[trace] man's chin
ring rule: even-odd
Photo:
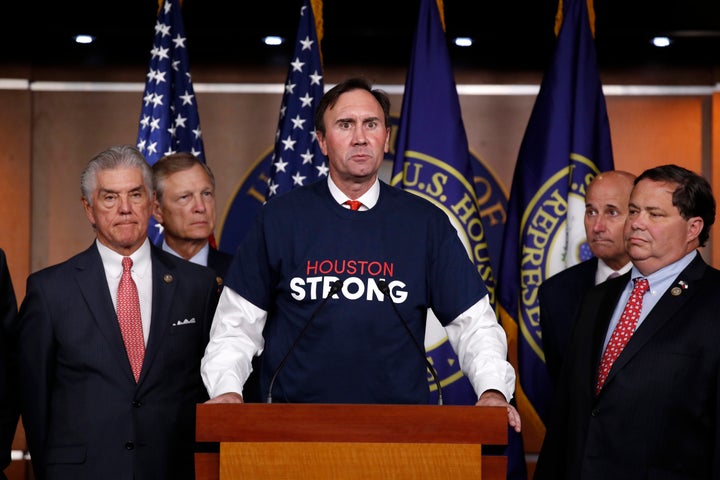
[[[185,237],[184,239],[188,241],[195,242],[202,242],[207,241],[212,234],[212,232],[208,232],[202,231],[204,232],[194,232]]]
[[[613,244],[609,243],[601,242],[603,243],[594,243],[590,244],[590,248],[594,256],[600,258],[604,258],[610,256],[616,255],[618,249]]]

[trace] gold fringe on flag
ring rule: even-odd
[[[314,15],[316,24],[316,31],[319,43],[321,43],[323,38],[323,14],[322,10],[323,6],[323,0],[311,0],[311,6],[313,10]]]
[[[443,31],[446,31],[444,15],[444,5],[443,0],[436,0],[436,1],[438,8],[441,23]]]
[[[562,24],[563,18],[563,0],[559,0],[558,7],[556,14],[554,31],[556,36],[558,35]],[[587,0],[589,19],[591,32],[594,39],[595,33],[595,18],[594,5],[593,0]]]
[[[324,32],[323,13],[323,0],[311,0],[311,7],[313,11],[314,16],[316,25],[316,32],[318,40],[318,48],[320,59],[321,64],[323,64],[323,55],[321,46]]]

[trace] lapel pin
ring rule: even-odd
[[[676,286],[677,287],[673,287],[670,292],[672,296],[677,296],[681,295],[682,291],[682,289],[681,288]]]
[[[172,275],[168,274],[165,274],[163,277],[163,281],[168,284],[173,282],[174,279]]]
[[[685,290],[688,289],[689,285],[684,281],[682,281],[682,280],[678,282],[678,284],[681,288]]]
[[[216,277],[216,281],[218,285],[218,286],[222,286],[223,285],[223,281],[222,277],[218,276]]]

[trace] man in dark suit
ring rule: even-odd
[[[213,235],[216,221],[215,188],[215,177],[210,167],[189,152],[179,152],[163,156],[152,167],[154,192],[153,214],[157,222],[163,226],[164,239],[162,246],[163,250],[197,264],[209,267],[215,272],[218,284],[221,285],[233,258],[230,254],[225,253],[210,245],[209,238]],[[260,397],[258,373],[260,361],[257,356],[253,361],[254,369],[244,387],[244,398],[249,402],[260,402]]]
[[[215,188],[215,178],[209,166],[187,151],[165,155],[152,166],[155,200],[153,204],[153,214],[157,222],[163,226],[164,239],[162,249],[191,262],[210,267],[216,274],[221,284],[233,257],[209,245],[209,239],[213,235],[216,221]]]
[[[17,382],[13,371],[10,367],[11,357],[10,353],[15,344],[11,338],[11,329],[15,322],[17,313],[16,299],[4,251],[0,248],[0,479],[6,479],[3,470],[11,463],[11,454],[12,444],[19,418],[19,412],[17,402]]]
[[[633,266],[630,273],[597,286],[588,292],[581,306],[577,327],[562,374],[552,416],[537,464],[535,479],[618,480],[647,478],[680,479],[720,479],[720,448],[717,441],[720,428],[720,320],[720,272],[705,263],[697,249],[705,244],[715,217],[715,202],[709,183],[700,176],[681,167],[669,165],[646,170],[636,179],[623,235]],[[624,330],[629,341],[624,346],[618,333]]]
[[[97,240],[85,251],[60,264],[39,271],[28,278],[27,293],[20,310],[18,344],[22,381],[22,412],[36,479],[193,479],[195,405],[207,399],[199,368],[218,294],[215,276],[208,269],[186,262],[151,245],[146,235],[151,211],[151,171],[140,151],[131,146],[120,146],[103,151],[90,161],[81,176],[82,200],[87,217],[95,229]]]
[[[567,350],[575,323],[576,315],[582,299],[586,291],[605,280],[610,276],[619,276],[630,270],[631,266],[630,260],[626,252],[623,237],[623,229],[628,210],[628,203],[635,175],[622,171],[608,171],[600,174],[591,181],[586,190],[584,224],[587,242],[593,257],[554,275],[543,282],[539,289],[540,323],[546,365],[553,384],[557,384],[564,356]]]

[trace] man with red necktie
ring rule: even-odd
[[[717,439],[720,423],[720,347],[720,323],[717,316],[720,309],[720,272],[705,263],[698,249],[706,244],[715,216],[715,202],[710,185],[704,178],[682,167],[667,165],[646,170],[637,178],[630,198],[629,211],[624,230],[626,249],[634,265],[629,273],[596,286],[587,293],[579,312],[577,327],[561,376],[553,412],[539,457],[534,479],[581,480],[659,478],[707,479],[720,477],[720,450]]]
[[[30,450],[36,479],[194,479],[194,419],[196,404],[208,398],[200,376],[200,361],[205,347],[218,294],[215,276],[210,270],[178,258],[150,244],[146,234],[151,211],[152,194],[151,171],[142,154],[132,146],[117,146],[97,154],[87,165],[81,176],[82,204],[96,235],[96,241],[85,251],[64,262],[32,274],[27,281],[27,294],[21,306],[17,328],[22,397],[21,410]]]

